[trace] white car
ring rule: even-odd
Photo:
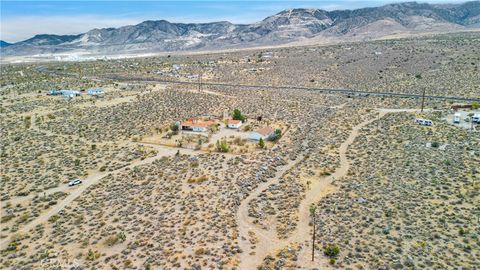
[[[459,113],[455,113],[454,116],[453,123],[455,124],[459,124],[461,121],[461,114]]]
[[[70,181],[68,184],[68,186],[73,186],[81,184],[83,182],[79,179],[77,179]]]
[[[480,124],[480,113],[475,113],[472,118],[472,122]]]

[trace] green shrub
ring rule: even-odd
[[[86,256],[86,260],[91,261],[93,261],[99,258],[100,257],[100,253],[97,251],[93,251],[90,249],[89,249],[87,254]]]
[[[51,223],[55,223],[59,218],[60,220],[60,216],[58,215],[53,215],[47,220]]]
[[[260,138],[260,139],[258,143],[259,148],[263,149],[265,147],[265,143],[263,139],[264,138]]]
[[[329,257],[332,258],[336,257],[340,253],[340,249],[337,245],[333,244],[329,244],[325,247],[324,252],[324,254]]]
[[[477,110],[475,109],[480,109],[480,102],[473,102],[471,105],[473,110],[474,109]]]
[[[221,141],[217,141],[216,144],[217,151],[226,153],[227,152],[229,151],[229,147],[227,143],[225,142],[227,141],[222,140]]]

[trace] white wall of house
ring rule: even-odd
[[[241,122],[237,124],[228,124],[227,126],[228,128],[237,129],[241,127],[242,123]]]

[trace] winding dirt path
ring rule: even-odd
[[[251,219],[248,215],[248,205],[251,200],[257,197],[272,184],[276,184],[285,173],[303,160],[303,156],[293,160],[289,160],[286,165],[280,167],[270,181],[264,182],[262,183],[245,198],[240,205],[237,214],[237,219],[239,231],[239,243],[240,247],[243,251],[240,256],[240,264],[239,269],[256,269],[262,259],[268,255],[272,247],[280,246],[283,243],[277,238],[275,229],[265,230],[252,223],[249,219]],[[250,255],[251,249],[249,239],[249,233],[250,231],[255,233],[257,241],[254,255]]]
[[[241,204],[238,211],[237,218],[239,226],[239,244],[243,252],[240,256],[239,270],[245,270],[256,269],[267,255],[272,254],[291,243],[303,243],[311,238],[310,218],[309,209],[310,205],[317,202],[322,198],[336,189],[332,184],[334,180],[346,176],[350,167],[350,163],[347,157],[347,153],[348,147],[352,144],[359,133],[360,129],[377,120],[384,116],[388,112],[380,110],[378,118],[372,118],[362,122],[353,128],[348,137],[341,145],[339,149],[340,164],[333,174],[321,178],[310,185],[310,189],[306,192],[306,196],[302,201],[299,208],[299,221],[296,230],[287,239],[278,239],[274,225],[267,231],[252,223],[250,217],[248,217],[248,203],[260,194],[272,184],[278,182],[279,178],[288,170],[297,164],[297,162],[291,162],[278,171],[273,180],[262,184],[253,191]],[[318,267],[318,260],[315,264],[311,264],[310,253],[304,245],[298,257],[298,262],[302,269],[310,267]],[[249,231],[253,232],[257,238],[255,253],[251,253],[249,238]]]

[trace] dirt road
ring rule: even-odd
[[[306,193],[305,199],[301,203],[299,209],[299,222],[296,229],[288,239],[279,239],[273,225],[270,230],[265,230],[252,223],[248,215],[248,203],[259,195],[270,185],[277,182],[284,173],[296,165],[298,161],[291,162],[278,171],[274,178],[270,181],[259,185],[241,204],[238,213],[237,218],[239,226],[239,244],[244,253],[241,253],[239,269],[243,270],[256,269],[267,255],[272,254],[291,243],[302,243],[309,240],[311,236],[309,209],[310,205],[317,202],[323,197],[336,189],[332,184],[333,180],[345,177],[350,167],[350,163],[347,158],[347,151],[349,146],[353,143],[361,128],[384,116],[386,112],[380,111],[379,118],[369,119],[359,124],[353,128],[348,137],[341,145],[339,149],[340,164],[333,174],[329,176],[320,178],[311,184],[310,188]],[[314,265],[309,265],[310,259],[310,254],[306,248],[303,248],[299,255],[298,262],[302,268],[319,267],[318,262]],[[258,242],[255,249],[255,253],[251,254],[250,244],[248,240],[248,235],[249,231],[256,235]]]

